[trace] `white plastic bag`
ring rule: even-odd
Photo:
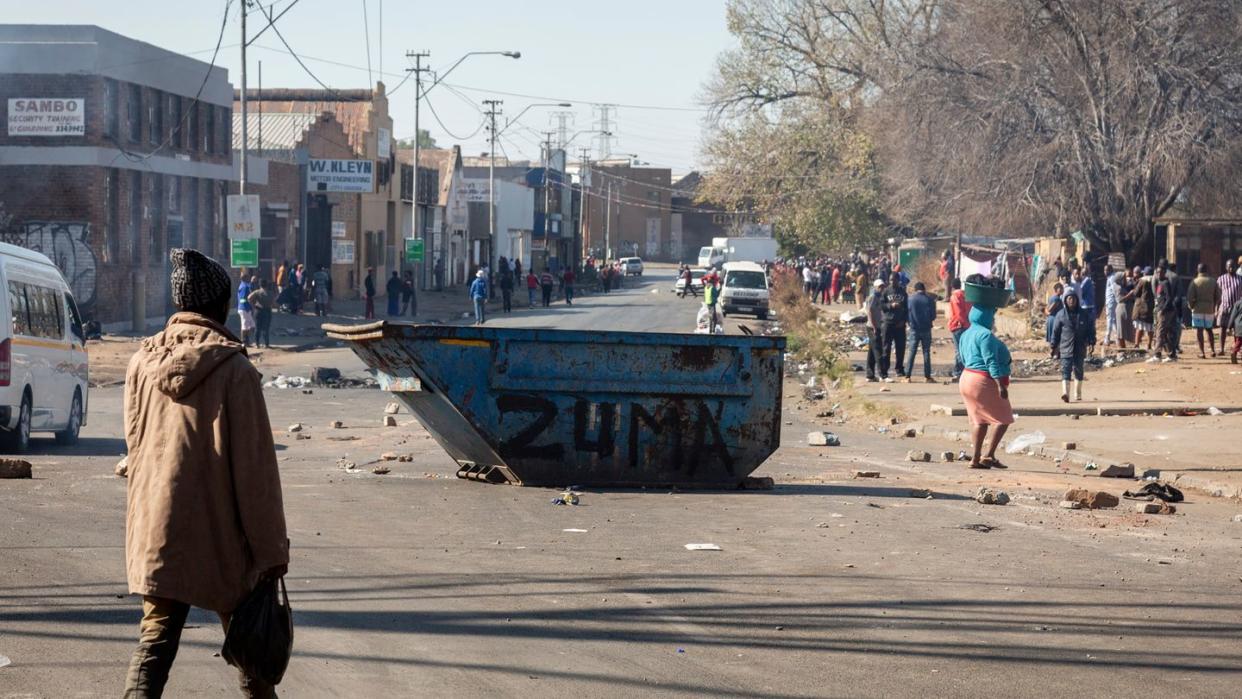
[[[1017,454],[1022,453],[1034,446],[1044,443],[1046,440],[1046,435],[1040,431],[1024,434],[1017,437],[1010,442],[1006,448],[1006,454]]]

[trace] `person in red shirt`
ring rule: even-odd
[[[538,277],[534,273],[531,269],[526,277],[526,283],[528,290],[528,307],[534,307],[535,303],[535,295],[539,285]]]
[[[972,306],[965,298],[960,279],[954,276],[949,283],[951,293],[949,301],[948,328],[953,337],[955,348],[955,361],[953,373],[954,382],[959,379],[964,369],[959,346],[960,337],[970,325],[968,317]]]
[[[574,289],[574,284],[576,280],[576,275],[572,268],[567,268],[562,276],[562,282],[564,291],[565,301],[567,305],[572,305]]]

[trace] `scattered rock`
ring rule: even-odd
[[[385,413],[390,415],[394,415],[399,413],[400,409],[400,404],[394,401],[387,404],[385,408]]]
[[[0,458],[0,479],[28,479],[32,478],[32,465],[27,461],[19,459],[5,458]]]
[[[288,426],[287,431],[291,433],[297,433],[303,431],[304,427],[301,423],[294,423]]]
[[[1131,463],[1125,463],[1121,464],[1113,464],[1108,466],[1099,473],[1100,477],[1125,478],[1134,478],[1135,474],[1135,465]]]
[[[1146,480],[1159,480],[1161,476],[1161,471],[1158,469],[1145,469],[1142,474],[1141,477]]]
[[[832,525],[828,522],[821,522],[816,525],[817,528],[830,528]]]
[[[838,436],[831,432],[817,431],[808,433],[807,438],[808,445],[813,446],[840,446],[840,441]]]
[[[397,421],[394,415],[385,415],[383,421],[383,426],[388,427],[393,427],[397,426]]]
[[[1077,449],[1077,443],[1070,441],[1062,443],[1062,448],[1068,451],[1072,451]]]
[[[313,367],[310,373],[310,382],[314,385],[325,385],[334,382],[339,382],[342,377],[341,373],[337,368],[323,367]]]
[[[1238,514],[1233,516],[1232,521],[1235,523],[1242,523],[1242,514]]]
[[[380,459],[384,461],[395,461],[399,458],[398,454],[391,452],[388,452],[381,454]]]
[[[1136,511],[1142,514],[1173,514],[1177,511],[1174,506],[1162,501],[1152,501],[1154,502],[1136,503]]]
[[[386,466],[374,466],[371,471],[373,474],[380,475],[384,475],[390,473],[391,469]]]
[[[114,471],[115,475],[123,478],[127,478],[128,472],[128,457],[126,456],[115,464]]]
[[[410,454],[403,454],[398,456],[397,461],[400,462],[412,462],[414,457]]]
[[[295,440],[310,440],[311,436],[307,434],[303,433],[297,433],[295,436]]]
[[[906,438],[915,438],[918,434],[917,429],[913,428],[907,428],[902,435]]]
[[[942,461],[947,463],[955,461],[956,455],[951,451],[942,452],[941,457]]]
[[[1103,509],[1116,507],[1120,502],[1118,497],[1109,493],[1102,491],[1091,491],[1084,489],[1071,489],[1064,494],[1063,500],[1079,502],[1083,506],[1089,509]]]
[[[1082,509],[1083,505],[1081,502],[1072,500],[1062,500],[1059,506],[1064,509],[1069,509],[1073,510]]]
[[[931,462],[931,455],[929,452],[916,450],[911,450],[907,456],[908,460],[914,462]]]
[[[975,500],[981,504],[996,505],[1007,505],[1010,501],[1010,497],[1007,492],[1000,490],[995,490],[985,487],[980,487],[975,496]]]
[[[343,429],[344,425],[343,421],[338,420],[334,420],[329,423],[329,427],[332,429]]]
[[[912,489],[910,492],[909,497],[916,498],[928,498],[932,497],[931,491],[926,489]]]
[[[894,426],[900,423],[897,417],[890,417],[889,420],[889,424]]]
[[[855,470],[853,473],[853,478],[857,479],[866,478],[880,478],[881,476],[880,472],[876,471]]]

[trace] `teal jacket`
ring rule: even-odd
[[[962,362],[967,369],[985,372],[996,380],[1011,376],[1011,356],[1007,346],[993,334],[995,309],[974,306],[969,315],[970,325],[960,337],[959,346]]]

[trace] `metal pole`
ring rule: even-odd
[[[497,106],[502,104],[502,100],[484,100],[484,104],[488,106],[489,128],[489,169],[488,178],[489,184],[488,197],[489,237],[492,249],[492,261],[498,260],[498,246],[495,216],[495,180],[494,175],[497,132],[496,126]],[[529,258],[526,264],[530,265],[532,261]]]
[[[580,170],[580,210],[579,233],[581,240],[581,255],[580,262],[589,256],[589,247],[587,235],[589,231],[589,219],[588,160],[588,149],[581,149],[582,163]]]
[[[248,135],[246,85],[247,87],[247,66],[246,53],[247,43],[246,30],[247,0],[243,0],[240,16],[241,40],[241,67],[240,71],[241,85],[240,95],[241,135],[239,193],[245,195],[248,171],[247,157]]]
[[[607,184],[606,199],[605,226],[605,246],[603,254],[603,258],[606,262],[611,259],[610,236],[611,212],[611,206],[612,200],[611,196],[612,184],[609,180]]]
[[[421,146],[420,117],[420,110],[422,90],[421,85],[421,75],[426,69],[421,66],[421,59],[429,56],[429,52],[413,52],[407,51],[407,56],[415,59],[415,67],[411,69],[415,72],[415,90],[414,123],[415,127],[413,167],[412,198],[413,215],[411,237],[415,239],[422,239],[424,243],[424,258],[419,270],[420,284],[423,290],[429,290],[431,286],[427,279],[428,263],[434,252],[426,237],[426,232],[420,224],[420,206],[418,186],[419,182],[419,163]]]
[[[263,157],[263,123],[262,116],[263,112],[262,83],[262,61],[257,61],[258,75],[258,85],[257,89],[259,102],[258,109],[260,119],[257,123],[257,148],[259,157]]]

